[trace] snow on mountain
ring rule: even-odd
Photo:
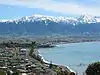
[[[0,22],[7,22],[7,23],[11,22],[15,22],[17,24],[19,22],[23,22],[21,23],[25,22],[29,22],[40,21],[45,21],[45,24],[49,23],[48,22],[48,21],[57,22],[55,23],[60,23],[71,24],[75,25],[79,23],[96,23],[100,22],[100,17],[93,16],[89,15],[82,15],[79,17],[74,18],[70,17],[63,17],[61,16],[59,17],[47,16],[35,14],[31,16],[26,16],[16,20],[0,20]]]
[[[96,23],[100,22],[100,17],[93,16],[89,15],[81,15],[78,19],[78,21],[82,23],[82,22],[87,23]]]
[[[7,33],[12,34],[12,33],[21,34],[25,34],[23,33],[27,34],[25,33],[30,34],[30,33],[34,34],[32,33],[37,34],[42,34],[40,35],[45,34],[71,34],[69,33],[75,34],[73,33],[77,34],[81,34],[85,33],[85,34],[89,33],[92,34],[97,33],[95,34],[100,33],[100,16],[83,15],[82,15],[78,17],[72,18],[74,17],[66,17],[58,16],[60,17],[47,16],[35,14],[31,16],[26,16],[18,19],[8,20],[0,20],[0,34],[9,34]]]

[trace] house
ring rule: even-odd
[[[19,54],[21,58],[26,58],[27,54],[27,49],[23,49],[23,48],[19,50]]]

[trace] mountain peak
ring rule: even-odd
[[[60,17],[47,16],[39,14],[34,14],[31,16],[26,16],[16,20],[4,20],[6,21],[2,20],[0,22],[17,22],[15,23],[22,22],[28,22],[41,21],[45,21],[45,23],[49,23],[46,21],[50,20],[49,21],[60,23],[71,24],[75,25],[79,23],[96,23],[100,22],[100,17],[89,15],[82,15],[76,18],[72,17],[66,17],[58,16]]]
[[[79,33],[77,34],[86,33],[100,33],[100,18],[99,16],[83,15],[80,16],[75,18],[73,17],[61,17],[63,16],[58,17],[48,16],[35,14],[31,16],[26,16],[19,19],[9,20],[1,20],[0,23],[1,27],[0,28],[0,33],[19,33],[17,34],[22,33],[27,33],[42,34],[47,34],[51,33],[49,34],[55,33],[59,34],[60,33],[65,33],[63,34],[70,33],[68,34],[72,33],[76,33],[74,34]]]

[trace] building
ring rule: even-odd
[[[19,52],[20,57],[22,58],[26,58],[27,56],[27,49],[20,49]]]

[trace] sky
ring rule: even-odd
[[[39,14],[51,16],[66,16],[71,17],[69,16],[73,17],[81,15],[85,15],[86,14],[96,16],[100,16],[100,0],[0,0],[0,19],[14,19],[19,18],[25,16],[31,16],[33,14]]]

